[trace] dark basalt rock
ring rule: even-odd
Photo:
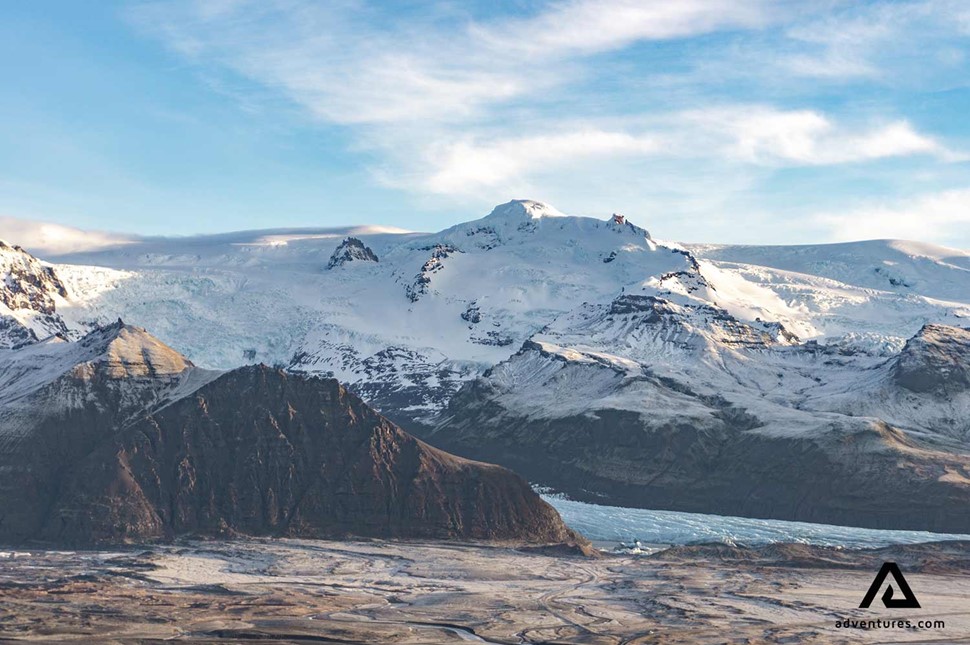
[[[38,339],[35,333],[15,319],[9,316],[0,316],[0,346],[15,349],[37,342]]]
[[[970,390],[970,329],[937,324],[930,324],[923,327],[913,338],[909,339],[897,359],[893,369],[893,375],[898,385],[913,392],[945,395]]]
[[[348,237],[340,244],[331,256],[326,269],[330,270],[353,261],[379,262],[378,256],[358,238]]]
[[[485,379],[468,383],[453,399],[437,427],[428,430],[428,440],[453,453],[502,464],[574,498],[598,504],[790,520],[887,529],[904,529],[970,533],[970,516],[953,511],[970,505],[970,456],[922,449],[901,432],[879,422],[849,433],[837,431],[817,437],[771,436],[749,430],[759,422],[744,411],[710,402],[711,418],[705,425],[673,420],[658,423],[646,415],[620,410],[601,410],[588,414],[555,418],[528,418],[512,414],[497,402]]]
[[[39,482],[25,512],[8,514],[0,524],[0,542],[32,540],[72,545],[166,539],[185,534],[221,536],[237,534],[314,537],[356,536],[509,540],[543,543],[579,540],[520,477],[501,467],[459,458],[422,443],[374,411],[334,380],[293,374],[260,365],[233,370],[180,399],[114,430],[97,401],[71,415],[70,429],[51,423],[33,441],[47,443],[59,436],[74,436],[73,450],[56,454],[48,447],[47,471],[39,463],[29,474]]]
[[[704,384],[658,375],[645,364],[635,373],[588,352],[579,362],[539,341],[527,340],[506,366],[499,365],[463,385],[431,428],[417,430],[432,443],[459,455],[498,463],[575,498],[599,504],[804,521],[878,528],[970,533],[970,516],[953,511],[970,505],[970,451],[951,442],[935,443],[874,418],[830,414],[800,419],[800,410],[778,423],[770,406],[748,407],[744,400],[702,393]],[[759,352],[769,344],[770,323],[742,323],[709,306],[689,309],[657,297],[628,294],[611,302],[606,319],[625,329],[634,324],[663,330],[668,325],[689,325],[719,330],[721,345]],[[924,391],[954,393],[958,387],[968,390],[970,331],[931,324],[911,341],[893,369],[901,384]],[[607,392],[655,404],[655,409],[636,410],[599,407],[568,413],[569,407],[543,414],[526,397],[548,402],[564,382],[578,399]],[[772,336],[785,336],[780,326]],[[586,380],[596,385],[585,391]]]
[[[481,322],[481,312],[479,306],[474,301],[467,306],[465,311],[459,316],[464,320],[474,325]]]
[[[433,275],[444,268],[443,260],[456,253],[463,253],[460,249],[450,244],[439,243],[432,246],[421,247],[417,250],[431,251],[431,255],[422,266],[420,271],[415,277],[412,283],[405,286],[405,294],[411,302],[416,302],[429,291]]]
[[[649,325],[674,329],[687,329],[692,326],[703,325],[721,332],[721,342],[727,345],[753,348],[766,347],[780,343],[797,343],[799,338],[778,322],[766,322],[758,319],[751,324],[739,320],[724,310],[710,305],[700,305],[690,306],[678,305],[666,299],[650,295],[622,294],[609,303],[608,317],[626,316],[638,326]]]

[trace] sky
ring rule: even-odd
[[[156,235],[182,235],[257,228],[376,224],[433,231],[487,214],[494,205],[516,198],[540,199],[569,214],[605,217],[618,211],[662,239],[733,243],[808,243],[870,238],[908,238],[970,249],[970,1],[944,0],[874,2],[830,0],[619,0],[376,2],[357,0],[155,0],[143,2],[35,0],[0,7],[0,222],[45,221],[85,229]]]

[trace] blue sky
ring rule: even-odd
[[[789,243],[900,236],[970,248],[970,4],[959,0],[868,2],[763,0],[418,2],[270,0],[170,0],[139,2],[36,1],[4,4],[0,26],[0,216],[53,222],[81,228],[153,234],[182,234],[280,226],[330,226],[365,222],[428,231],[484,215],[495,204],[519,197],[546,200],[566,213],[599,216],[621,211],[662,238],[692,241]]]

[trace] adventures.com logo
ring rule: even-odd
[[[880,599],[886,609],[921,609],[921,605],[896,562],[885,562],[880,569],[859,605],[860,609],[869,609],[880,590],[886,585]],[[842,619],[835,622],[836,628],[875,629],[945,629],[945,622],[941,620],[881,619]],[[889,577],[893,579],[887,584]]]

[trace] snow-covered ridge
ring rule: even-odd
[[[68,295],[67,289],[52,267],[43,263],[19,246],[11,246],[0,240],[0,347],[19,347],[55,333],[67,333],[67,328],[56,312],[57,303],[62,302]]]
[[[95,329],[79,340],[72,342],[56,335],[16,350],[0,350],[0,406],[8,404],[36,391],[68,373],[76,379],[88,380],[99,376],[114,380],[176,377],[195,365],[149,334],[145,329],[128,325],[120,321]]]
[[[359,227],[320,229],[280,229],[180,238],[130,239],[123,246],[45,257],[69,293],[56,310],[72,335],[121,318],[146,328],[200,366],[226,370],[242,363],[260,362],[333,375],[366,394],[381,410],[425,418],[438,412],[460,385],[514,355],[529,339],[642,363],[648,346],[627,335],[614,317],[616,346],[581,350],[553,336],[583,317],[614,306],[618,298],[658,298],[671,313],[667,333],[702,340],[711,361],[749,334],[745,343],[790,345],[812,342],[839,352],[889,357],[926,323],[963,324],[970,318],[970,261],[965,253],[915,243],[883,242],[801,247],[730,247],[660,243],[630,218],[616,215],[604,219],[568,216],[543,203],[519,199],[497,207],[485,217],[430,234]],[[347,249],[347,237],[358,239],[362,248]]]

